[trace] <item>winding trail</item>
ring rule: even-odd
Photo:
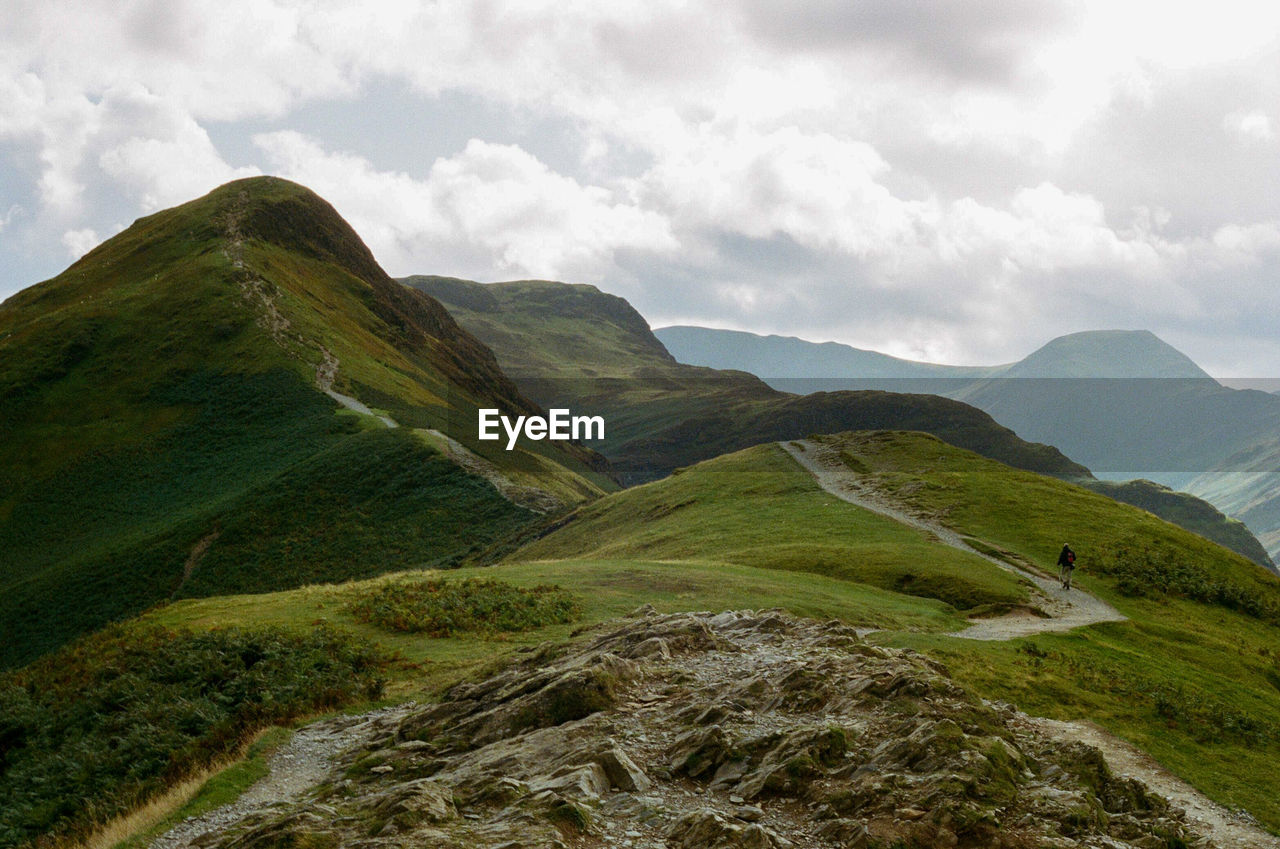
[[[362,414],[376,417],[388,428],[395,428],[399,426],[395,420],[388,416],[376,413],[367,406],[354,397],[342,394],[333,389],[333,385],[336,378],[339,365],[339,360],[331,351],[322,345],[318,345],[323,360],[316,366],[316,386],[346,408]]]
[[[1192,786],[1163,767],[1148,753],[1087,721],[1063,721],[1034,717],[1023,717],[1024,724],[1052,737],[1085,743],[1100,750],[1113,774],[1139,779],[1152,791],[1167,798],[1185,811],[1189,820],[1196,825],[1221,849],[1280,849],[1280,839],[1264,831],[1253,818],[1243,811],[1234,812],[1211,800]]]
[[[958,533],[944,526],[906,511],[872,489],[840,459],[837,452],[830,447],[807,439],[778,443],[800,465],[814,475],[822,489],[843,500],[921,531],[945,544],[976,555],[1031,582],[1044,600],[1043,608],[1049,619],[1022,612],[981,621],[948,636],[982,640],[1006,640],[1038,633],[1064,631],[1096,623],[1125,620],[1125,616],[1106,603],[1078,589],[1064,591],[1055,579],[1025,571],[970,547]],[[1056,738],[1086,743],[1101,751],[1110,769],[1118,775],[1136,778],[1183,809],[1221,849],[1280,849],[1280,839],[1264,831],[1248,813],[1229,811],[1162,766],[1152,756],[1132,744],[1087,721],[1063,721],[1026,716],[1025,724]]]
[[[786,452],[815,477],[821,488],[842,500],[914,528],[944,544],[977,556],[1031,583],[1041,615],[1031,611],[1016,611],[1005,615],[976,621],[967,628],[949,635],[974,640],[1007,640],[1039,633],[1068,631],[1080,627],[1105,622],[1122,621],[1127,618],[1108,604],[1080,589],[1064,590],[1055,579],[1024,570],[973,548],[955,531],[941,524],[910,513],[873,490],[860,475],[849,469],[832,447],[810,440],[792,440],[778,443]]]
[[[147,849],[188,849],[199,844],[206,835],[217,833],[249,816],[276,808],[302,798],[319,783],[330,777],[340,754],[351,747],[368,744],[379,737],[389,735],[404,717],[419,706],[411,701],[358,715],[343,715],[319,721],[299,729],[288,743],[273,754],[268,763],[268,774],[256,782],[233,802],[196,817],[188,818],[154,839]]]

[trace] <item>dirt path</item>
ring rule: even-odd
[[[1125,620],[1125,616],[1106,603],[1077,588],[1065,591],[1055,579],[1020,569],[1000,559],[983,553],[968,545],[957,532],[938,523],[910,513],[873,490],[839,458],[838,453],[828,446],[809,440],[779,442],[784,450],[815,477],[825,491],[845,501],[917,529],[942,543],[975,555],[1032,583],[1036,606],[1047,616],[1041,616],[1031,611],[1019,611],[994,618],[976,621],[966,629],[949,635],[978,640],[1006,640],[1038,633],[1066,631],[1096,623]]]
[[[390,417],[375,413],[367,406],[354,397],[342,394],[333,389],[333,384],[336,378],[339,365],[339,360],[331,351],[322,345],[318,345],[323,360],[316,366],[316,384],[318,388],[345,407],[361,414],[376,416],[387,428],[396,428],[399,424]]]
[[[1056,580],[1022,571],[998,559],[976,551],[951,529],[911,514],[865,486],[829,447],[807,440],[779,443],[798,463],[814,475],[823,489],[839,498],[918,529],[951,546],[973,553],[1008,571],[1030,580],[1047,602],[1043,608],[1052,618],[1046,619],[1025,613],[983,621],[951,636],[998,641],[1048,631],[1061,631],[1099,622],[1124,620],[1124,616],[1103,602],[1077,589],[1063,591]],[[1083,742],[1100,750],[1114,774],[1136,778],[1183,809],[1221,849],[1280,849],[1280,839],[1267,833],[1245,812],[1234,813],[1215,802],[1169,771],[1147,753],[1091,723],[1082,721],[1067,722],[1026,716],[1025,724],[1059,739]]]
[[[1080,721],[1067,722],[1041,718],[1026,717],[1025,724],[1052,737],[1086,743],[1100,750],[1113,773],[1139,779],[1151,789],[1185,810],[1190,821],[1196,825],[1222,849],[1280,849],[1280,839],[1263,831],[1246,812],[1234,813],[1206,797],[1189,784],[1167,770],[1147,753],[1091,723]]]
[[[270,758],[268,774],[250,787],[233,802],[202,815],[185,820],[151,842],[150,849],[182,849],[195,845],[202,836],[219,831],[251,814],[298,800],[327,777],[340,753],[354,746],[367,745],[392,729],[409,713],[418,707],[416,702],[409,702],[355,716],[340,716],[318,722],[300,729],[291,740]]]

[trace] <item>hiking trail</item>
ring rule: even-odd
[[[250,815],[267,811],[300,799],[330,775],[340,754],[351,747],[364,744],[385,734],[417,706],[416,702],[408,702],[356,715],[341,715],[312,723],[298,730],[290,741],[270,757],[267,774],[242,793],[235,801],[198,816],[185,819],[151,841],[147,849],[178,849],[195,845],[205,838]]]
[[[580,828],[571,846],[649,849],[704,849],[708,846],[813,849],[855,845],[957,845],[952,820],[926,816],[955,782],[971,788],[972,801],[952,800],[952,809],[984,812],[1022,845],[1068,847],[1209,846],[1219,849],[1278,849],[1280,843],[1244,814],[1227,811],[1170,774],[1142,752],[1087,723],[1063,723],[1031,717],[1004,703],[971,701],[938,664],[912,651],[867,645],[842,623],[799,619],[777,610],[659,614],[648,604],[560,650],[518,653],[492,676],[457,685],[437,703],[400,705],[360,716],[333,717],[302,729],[271,760],[270,773],[231,805],[184,822],[151,843],[150,849],[233,849],[247,845],[478,846],[565,846],[553,812],[574,803]],[[529,723],[550,699],[590,690],[605,670],[616,683],[597,710],[577,719]],[[990,762],[977,754],[996,741],[1016,759],[997,809],[981,791]],[[1089,766],[1092,748],[1100,750],[1112,773],[1098,787],[1082,782],[1070,765]],[[1129,780],[1169,799],[1173,807],[1150,805]],[[1078,816],[1081,807],[1107,812],[1096,821]],[[801,757],[808,769],[789,769]]]
[[[1017,611],[1001,616],[975,621],[966,629],[947,635],[980,640],[1007,640],[1039,633],[1066,631],[1103,622],[1122,621],[1127,618],[1108,604],[1078,588],[1064,590],[1056,579],[1022,569],[972,547],[955,531],[939,523],[911,513],[874,490],[866,479],[852,470],[842,461],[834,447],[810,440],[792,440],[778,443],[799,464],[813,475],[822,489],[842,500],[914,528],[951,547],[973,554],[1032,583],[1037,607],[1046,615],[1042,617],[1031,611]]]
[[[1024,716],[1022,723],[1056,739],[1076,741],[1095,747],[1102,752],[1109,768],[1115,775],[1137,778],[1153,791],[1167,798],[1185,811],[1189,821],[1200,828],[1221,849],[1280,849],[1280,839],[1264,831],[1253,817],[1244,811],[1232,811],[1208,798],[1194,787],[1165,768],[1148,753],[1088,721],[1064,721]]]

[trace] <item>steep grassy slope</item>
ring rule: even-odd
[[[23,662],[75,635],[174,595],[259,590],[359,575],[453,556],[494,538],[533,516],[483,480],[442,459],[424,428],[444,429],[451,419],[473,417],[477,403],[533,411],[484,346],[457,325],[439,304],[390,280],[334,209],[299,185],[266,178],[232,183],[200,199],[140,220],[51,280],[26,289],[0,305],[0,631],[0,666]],[[473,443],[472,448],[514,481],[541,485],[565,502],[593,496],[609,485],[598,459],[577,447],[562,451],[542,443],[512,454]],[[407,426],[372,434],[382,423],[344,410],[321,390],[330,386],[399,415]]]
[[[922,434],[882,433],[837,436],[849,464],[864,482],[905,506],[937,518],[1001,556],[1050,570],[1064,539],[1080,553],[1078,582],[1128,615],[1131,621],[1097,626],[1064,635],[1044,635],[1002,643],[902,634],[881,638],[929,651],[983,693],[1056,718],[1093,720],[1149,750],[1165,764],[1225,804],[1244,808],[1280,829],[1280,782],[1271,766],[1280,750],[1280,579],[1243,558],[1147,513],[1058,480],[1013,469]],[[670,479],[609,496],[580,509],[574,520],[511,556],[509,560],[594,556],[744,562],[759,568],[799,569],[895,587],[894,569],[914,576],[900,588],[986,585],[986,577],[965,563],[947,560],[939,545],[912,550],[856,508],[835,500],[823,507],[823,492],[773,445],[695,466]],[[885,567],[869,552],[893,539],[885,554],[902,559]],[[739,512],[730,509],[737,491],[743,493]]]
[[[509,354],[500,358],[506,373],[518,381],[523,378],[579,378],[639,376],[646,369],[676,366],[676,361],[650,332],[647,323],[624,299],[602,292],[594,286],[543,281],[517,281],[487,285],[453,278],[433,276],[412,276],[399,281],[442,301],[452,312],[465,314],[469,330],[495,350]],[[508,355],[522,350],[519,359]]]
[[[1135,480],[1126,482],[1092,481],[1083,484],[1088,488],[1115,500],[1147,510],[1162,518],[1240,554],[1258,564],[1274,570],[1275,565],[1264,546],[1265,542],[1254,536],[1244,522],[1229,518],[1209,502],[1184,492],[1179,492],[1148,480]]]
[[[319,627],[299,634],[254,627],[195,634],[143,627],[111,627],[18,671],[0,677],[0,847],[65,845],[87,836],[105,820],[120,815],[229,754],[266,726],[374,697],[381,692],[385,659],[367,645]]]
[[[413,277],[402,281],[439,299],[462,325],[492,347],[504,370],[515,377],[521,389],[544,406],[565,406],[606,417],[606,440],[597,446],[628,483],[657,479],[684,465],[771,440],[803,437],[810,433],[886,427],[921,429],[1016,466],[1067,477],[1088,476],[1089,472],[1051,447],[1026,443],[976,409],[945,399],[877,392],[833,392],[800,397],[772,389],[751,374],[676,364],[629,303],[590,287],[540,281],[523,281],[487,285],[447,278]]]

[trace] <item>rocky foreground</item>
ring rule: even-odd
[[[376,718],[371,742],[342,754],[326,780],[301,800],[259,811],[192,840],[199,847],[266,849],[276,847],[676,847],[680,849],[775,849],[779,847],[1206,847],[1214,845],[1192,831],[1183,813],[1133,779],[1113,776],[1096,748],[1040,737],[1010,707],[987,705],[952,682],[939,665],[915,653],[871,647],[845,625],[795,619],[775,611],[660,615],[642,609],[622,625],[585,642],[539,648],[483,682],[457,685],[438,703]]]

